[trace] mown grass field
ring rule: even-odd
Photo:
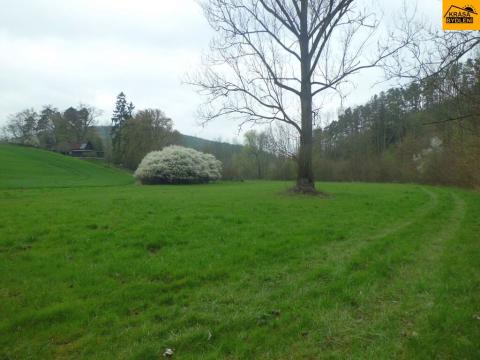
[[[160,359],[165,348],[174,348],[176,359],[301,359],[336,358],[373,359],[480,359],[480,194],[461,190],[413,185],[321,183],[318,187],[332,195],[328,198],[296,196],[284,192],[291,184],[279,182],[254,182],[183,186],[141,186],[128,184],[126,174],[107,175],[113,170],[63,157],[68,168],[48,178],[40,164],[28,176],[29,166],[18,164],[31,158],[0,147],[0,171],[0,359],[92,358],[97,359]],[[86,173],[88,186],[80,187],[81,181],[69,171]],[[21,186],[33,188],[14,189],[17,179],[26,179]],[[37,188],[36,177],[43,187]]]

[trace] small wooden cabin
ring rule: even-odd
[[[93,158],[103,157],[103,152],[97,151],[94,148],[91,142],[89,140],[88,142],[80,144],[78,144],[72,147],[72,149],[67,154],[74,157]]]

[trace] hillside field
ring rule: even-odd
[[[21,146],[0,144],[0,188],[30,188],[53,187],[74,187],[124,185],[133,183],[133,179],[128,173],[106,166],[70,157],[56,153],[44,150]]]
[[[292,184],[284,182],[222,182],[205,185],[169,186],[135,186],[129,173],[39,150],[0,145],[0,359],[161,359],[166,348],[175,349],[174,359],[434,359],[480,359],[480,193],[458,189],[398,184],[321,183],[316,186],[331,195],[327,198],[292,195],[285,191]]]

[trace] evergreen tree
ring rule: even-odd
[[[115,108],[113,112],[112,121],[112,137],[117,133],[119,128],[120,128],[124,125],[125,121],[132,117],[132,112],[133,114],[134,107],[132,103],[128,104],[126,98],[126,96],[122,91],[117,97]]]
[[[122,91],[117,97],[115,108],[113,112],[112,121],[112,128],[111,132],[114,157],[113,157],[116,162],[122,158],[121,151],[122,153],[122,142],[121,138],[122,130],[127,123],[127,121],[133,117],[133,112],[135,108],[132,102],[128,103],[126,99],[126,96]]]

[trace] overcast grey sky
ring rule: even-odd
[[[202,99],[188,86],[181,83],[187,72],[198,65],[203,50],[207,50],[212,33],[197,3],[193,0],[0,0],[0,126],[4,125],[8,115],[28,107],[39,109],[45,104],[52,104],[61,110],[81,102],[95,106],[104,111],[101,122],[108,123],[118,93],[123,90],[138,109],[150,107],[160,108],[173,119],[175,128],[183,133],[211,139],[220,138],[230,140],[237,135],[236,125],[228,121],[217,121],[203,128],[198,125],[195,112]],[[345,106],[363,103],[383,88],[370,86],[381,79],[381,72],[371,71],[354,79],[359,85],[347,98]],[[418,3],[418,10],[440,26],[441,16],[441,0],[425,0]],[[392,22],[392,15],[401,3],[399,0],[364,1],[369,7],[378,2],[385,13],[385,26]],[[406,0],[414,8],[416,0]]]

